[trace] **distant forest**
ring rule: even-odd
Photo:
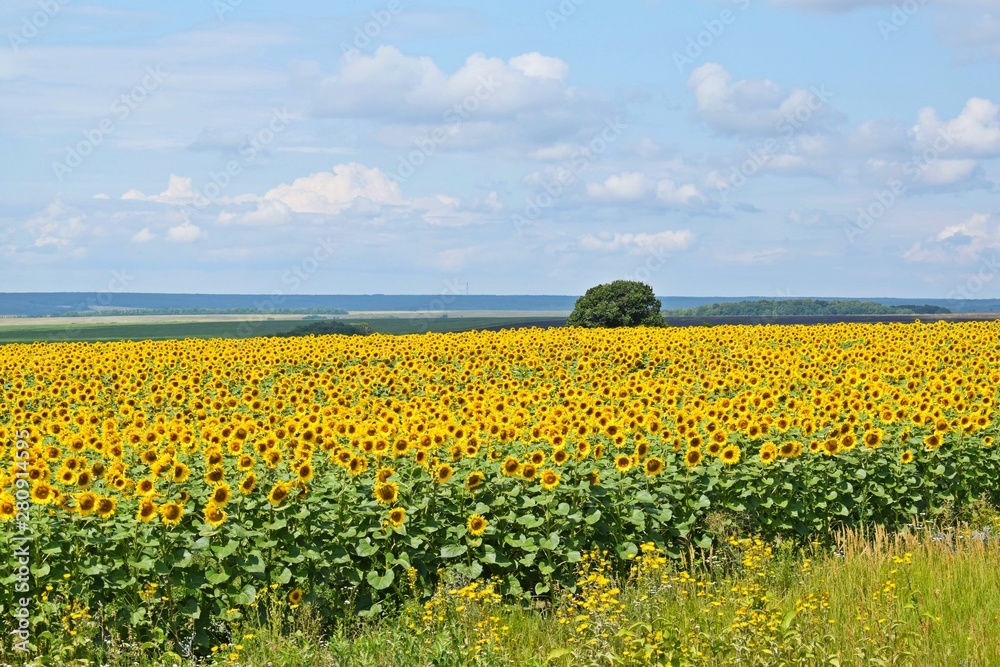
[[[665,317],[750,317],[775,316],[865,315],[922,314],[948,314],[953,311],[943,307],[930,305],[910,305],[888,306],[869,301],[851,300],[833,300],[790,299],[780,300],[745,301],[704,305],[693,308],[668,310],[662,311]]]

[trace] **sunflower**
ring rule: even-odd
[[[257,484],[257,477],[255,473],[249,472],[243,479],[238,487],[241,493],[248,495],[253,491]]]
[[[521,469],[521,474],[522,478],[528,481],[533,481],[537,474],[537,467],[530,463],[524,463]]]
[[[303,591],[297,588],[289,593],[288,598],[290,604],[294,607],[300,604],[303,596]]]
[[[585,440],[579,440],[576,445],[577,456],[578,460],[582,460],[586,458],[590,453],[590,444]]]
[[[485,479],[485,474],[481,471],[477,470],[470,473],[466,480],[465,486],[466,490],[473,491],[479,488],[483,483]]]
[[[156,515],[158,511],[157,507],[153,502],[153,501],[148,498],[140,501],[136,519],[142,522],[150,522]]]
[[[941,437],[938,433],[934,433],[925,437],[923,441],[925,446],[929,450],[936,449],[940,447],[942,443]]]
[[[560,449],[553,452],[551,456],[552,460],[554,464],[560,466],[564,464],[569,458],[569,455],[564,449]]]
[[[299,482],[304,483],[310,481],[314,475],[313,466],[308,462],[302,462],[296,469],[296,475]]]
[[[479,536],[484,533],[488,525],[488,521],[481,515],[477,514],[473,514],[468,520],[467,525],[469,533],[474,536]]]
[[[178,525],[184,513],[184,510],[182,506],[174,502],[168,502],[161,506],[159,510],[164,523],[168,525]]]
[[[0,520],[5,522],[13,520],[17,514],[16,503],[14,496],[9,491],[0,492]]]
[[[778,449],[778,454],[782,457],[789,458],[795,456],[796,447],[797,443],[800,447],[802,443],[798,443],[795,441],[785,441]]]
[[[97,506],[98,498],[94,492],[90,491],[86,491],[76,495],[75,499],[77,512],[82,516],[86,516],[93,512]]]
[[[530,453],[528,458],[531,463],[537,467],[543,465],[546,459],[545,453],[540,450],[537,450]]]
[[[664,468],[664,463],[661,458],[654,456],[645,460],[644,465],[644,471],[647,476],[655,476],[660,474]]]
[[[379,469],[376,476],[376,481],[379,483],[383,483],[396,474],[394,469],[390,467],[384,467]]]
[[[587,478],[591,486],[595,486],[600,484],[600,474],[597,470],[593,470],[588,474]]]
[[[274,486],[269,494],[268,499],[271,505],[276,506],[280,505],[285,500],[289,494],[289,487],[287,483],[283,482],[277,482]]]
[[[367,470],[368,465],[367,458],[363,457],[353,456],[348,463],[348,471],[353,476],[358,476]]]
[[[398,485],[394,482],[389,481],[380,484],[376,484],[373,490],[374,497],[380,504],[389,505],[395,503],[398,497]]]
[[[772,442],[768,441],[763,444],[759,452],[759,456],[760,460],[764,465],[768,465],[772,463],[777,459],[778,453],[776,445]]]
[[[448,482],[452,477],[454,470],[449,464],[442,464],[437,469],[435,475],[435,481],[442,484]]]
[[[38,482],[32,487],[31,498],[36,504],[45,505],[52,503],[56,498],[56,489],[46,482]]]
[[[914,453],[910,450],[904,450],[900,455],[900,462],[903,464],[907,464],[911,463],[914,459]]]
[[[560,482],[560,475],[551,469],[546,469],[541,472],[540,479],[540,483],[543,489],[551,490],[557,487]]]
[[[502,473],[506,476],[514,476],[518,475],[521,469],[521,463],[516,457],[508,456],[504,461],[502,465]]]
[[[621,454],[616,457],[615,462],[615,468],[621,473],[625,473],[631,468],[633,464],[632,457],[624,454]]]
[[[696,449],[689,449],[685,456],[685,462],[688,467],[693,467],[697,466],[701,463],[702,459],[702,454],[700,450]]]
[[[209,502],[221,508],[229,502],[231,495],[231,488],[227,483],[222,483],[214,487]]]
[[[103,518],[108,518],[114,514],[117,507],[117,500],[110,497],[103,496],[98,499],[97,504],[96,511],[99,516]]]
[[[221,507],[210,502],[204,509],[205,521],[213,527],[217,527],[223,524],[227,517],[227,513]]]
[[[832,456],[836,455],[840,450],[840,442],[834,438],[830,438],[822,443],[822,451],[825,455]]]
[[[187,481],[191,474],[191,469],[184,464],[179,462],[174,464],[170,472],[171,477],[176,484],[182,484]]]
[[[404,524],[406,517],[405,509],[401,507],[395,507],[388,513],[388,521],[393,527],[398,528]]]
[[[255,465],[255,461],[254,457],[249,454],[244,454],[240,456],[237,466],[240,471],[248,470],[252,469]]]

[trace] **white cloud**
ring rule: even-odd
[[[192,187],[193,179],[171,174],[167,189],[161,193],[152,195],[147,195],[135,189],[131,189],[122,195],[121,199],[146,201],[169,204],[186,204],[192,202],[196,196]]]
[[[377,168],[369,168],[356,163],[336,165],[331,172],[320,172],[296,179],[290,184],[283,184],[271,189],[263,196],[264,200],[283,203],[289,210],[299,213],[337,214],[353,205],[356,200],[365,200],[377,204],[403,204],[399,185],[391,181],[386,174]]]
[[[941,121],[935,109],[928,107],[919,111],[917,124],[912,128],[912,134],[917,150],[939,146],[938,151],[973,157],[1000,157],[1000,105],[984,98],[971,98],[957,117],[949,121]]]
[[[33,243],[34,247],[44,247],[48,246],[63,247],[70,245],[74,239],[82,235],[86,230],[84,223],[86,216],[82,211],[66,205],[58,198],[43,209],[30,217],[26,223],[27,230],[35,237]]]
[[[537,52],[533,52],[515,57],[509,60],[510,65],[528,76],[562,81],[569,75],[569,65],[560,59],[552,57],[547,57]]]
[[[706,63],[691,72],[688,83],[694,94],[697,106],[695,117],[721,134],[736,135],[771,135],[783,136],[808,129],[828,126],[841,121],[841,116],[826,103],[833,95],[821,86],[814,90],[800,89],[785,91],[771,80],[761,79],[733,81],[728,69],[717,63]]]
[[[247,211],[223,211],[216,217],[216,223],[223,226],[277,226],[288,223],[291,218],[291,209],[282,202],[265,200],[257,202],[256,206]]]
[[[182,243],[187,243],[195,241],[203,236],[201,229],[189,221],[186,221],[179,225],[169,228],[167,232],[167,238],[172,241]]]
[[[588,194],[592,199],[607,200],[638,200],[643,198],[652,187],[643,173],[635,172],[626,172],[621,174],[609,176],[602,184],[588,184],[587,189]]]
[[[138,232],[131,237],[131,241],[135,243],[145,243],[153,240],[156,236],[147,228],[143,228]]]
[[[615,252],[621,250],[627,250],[633,254],[659,254],[686,249],[694,242],[694,234],[689,230],[672,231],[668,230],[654,234],[644,233],[633,234],[629,233],[603,233],[596,235],[585,235],[579,239],[580,246],[587,250],[605,252]]]
[[[911,262],[920,262],[939,263],[956,262],[964,264],[976,261],[984,250],[1000,248],[1000,222],[988,214],[977,213],[962,223],[948,226],[931,238],[915,244],[903,254],[903,258]]]

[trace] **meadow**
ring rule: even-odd
[[[997,401],[1000,323],[733,327],[608,330],[552,329],[401,336],[269,338],[17,345],[0,346],[0,426],[1,618],[0,661],[39,655],[40,664],[69,664],[72,659],[167,655],[235,663],[261,649],[261,637],[310,640],[287,665],[314,650],[319,665],[375,647],[355,664],[378,664],[388,641],[431,664],[450,664],[432,651],[462,645],[454,664],[523,664],[516,651],[533,641],[552,664],[708,664],[907,664],[959,626],[967,639],[952,639],[939,664],[991,664],[995,623],[968,601],[971,585],[997,562],[992,509],[1000,503]],[[934,590],[919,588],[946,567],[959,580]],[[966,603],[948,606],[934,601],[963,595]]]

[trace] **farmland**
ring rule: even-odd
[[[0,546],[3,615],[9,618],[25,590],[39,595],[47,613],[33,616],[30,634],[38,651],[77,646],[68,629],[131,628],[137,644],[204,654],[234,644],[234,628],[264,618],[269,604],[312,611],[320,623],[393,617],[417,600],[424,612],[411,622],[431,632],[464,602],[477,609],[548,607],[572,629],[555,657],[579,657],[574,646],[605,640],[587,628],[625,613],[618,581],[630,579],[651,590],[702,590],[689,569],[723,555],[753,584],[738,596],[719,596],[719,635],[792,651],[781,629],[800,628],[799,641],[825,642],[815,625],[836,614],[819,592],[802,591],[800,615],[787,617],[752,600],[769,595],[762,579],[780,559],[770,545],[822,553],[843,530],[902,529],[1000,503],[997,398],[1000,323],[918,324],[603,330],[559,329],[399,336],[272,338],[12,345],[0,348],[3,389],[0,512],[6,538]],[[723,655],[707,638],[652,627],[609,648],[635,659],[668,654],[695,664],[699,653]],[[506,640],[498,611],[484,614],[475,651],[484,655]],[[884,558],[910,558],[887,548]],[[901,610],[877,608],[888,619]]]

